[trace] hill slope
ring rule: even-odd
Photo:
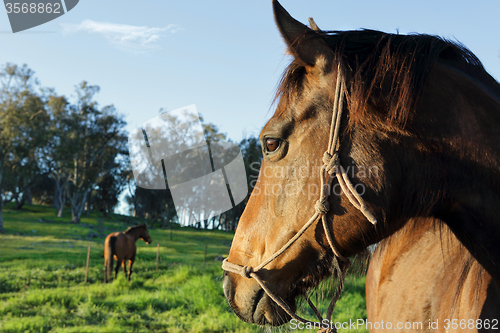
[[[223,296],[221,263],[213,260],[217,256],[227,254],[233,237],[231,233],[180,228],[171,230],[159,229],[148,230],[154,242],[149,246],[139,240],[136,260],[131,283],[126,282],[120,269],[117,280],[107,285],[103,284],[103,244],[105,236],[111,232],[124,230],[129,226],[143,222],[134,218],[116,215],[105,217],[95,213],[83,218],[81,224],[71,224],[69,216],[56,218],[54,209],[38,206],[27,206],[22,211],[11,210],[8,205],[3,209],[6,233],[0,236],[0,332],[257,332],[263,329],[244,323],[233,314]],[[353,278],[346,283],[350,294],[338,303],[336,318],[366,318],[364,307],[364,279]],[[88,282],[84,284],[87,247],[91,247]],[[156,245],[160,243],[160,259],[158,272],[156,270]],[[207,259],[204,264],[206,247]]]

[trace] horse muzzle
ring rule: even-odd
[[[223,279],[223,288],[225,296],[229,304],[239,318],[246,322],[260,325],[264,325],[268,324],[274,326],[279,326],[284,324],[292,318],[272,300],[265,292],[255,280],[239,276],[233,273],[225,272]],[[296,304],[292,304],[291,307],[294,308]]]

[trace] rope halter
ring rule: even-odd
[[[321,186],[320,197],[315,204],[315,213],[294,236],[284,246],[263,262],[256,267],[238,265],[229,262],[227,258],[222,262],[222,268],[226,271],[238,274],[245,278],[254,278],[271,299],[293,318],[307,324],[318,325],[312,327],[320,327],[324,319],[306,294],[305,297],[320,322],[313,322],[296,315],[284,301],[276,296],[264,283],[257,273],[284,252],[313,224],[320,218],[330,247],[334,254],[334,266],[338,274],[339,284],[335,294],[332,299],[328,308],[326,318],[330,323],[335,304],[342,292],[346,273],[350,265],[349,260],[340,254],[333,241],[332,233],[328,225],[326,216],[329,210],[329,204],[328,200],[332,181],[335,176],[342,190],[352,205],[360,211],[374,226],[378,222],[367,208],[364,201],[354,188],[339,160],[339,133],[345,93],[345,84],[342,77],[340,65],[338,66],[335,96],[328,148],[323,155],[323,163],[320,174]],[[341,270],[338,260],[345,262]],[[336,332],[335,327],[330,330]]]

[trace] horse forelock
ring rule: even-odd
[[[462,72],[477,81],[497,98],[500,98],[500,86],[485,70],[478,58],[462,44],[431,35],[423,34],[413,34],[407,35],[391,34],[373,30],[356,30],[354,31],[333,31],[321,32],[321,36],[325,39],[332,49],[334,56],[332,65],[335,69],[340,63],[347,86],[349,121],[350,126],[360,125],[373,126],[374,119],[379,119],[386,129],[400,130],[404,128],[408,120],[414,111],[420,98],[429,73],[436,63],[444,64]],[[299,60],[294,59],[285,70],[277,89],[274,101],[280,101],[274,116],[279,116],[286,112],[295,99],[300,95],[304,87],[307,70]],[[334,91],[334,82],[332,82],[332,95]],[[310,38],[317,38],[317,35]]]

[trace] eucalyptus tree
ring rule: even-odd
[[[25,65],[19,66],[12,64],[6,64],[0,71],[0,194],[0,231],[3,231],[3,220],[2,211],[4,199],[15,199],[18,206],[22,206],[22,202],[26,199],[26,193],[36,180],[39,171],[36,151],[45,144],[48,138],[46,129],[49,119],[42,93],[37,91],[39,84],[35,77],[34,72]]]
[[[123,151],[127,138],[124,128],[126,124],[113,105],[106,106],[100,109],[94,98],[95,94],[99,91],[99,87],[91,85],[84,81],[76,89],[78,99],[76,104],[70,106],[65,121],[66,131],[64,143],[70,150],[66,171],[68,175],[68,184],[67,189],[72,211],[72,222],[79,223],[81,214],[84,208],[89,193],[96,185],[100,178],[109,173],[118,155]]]

